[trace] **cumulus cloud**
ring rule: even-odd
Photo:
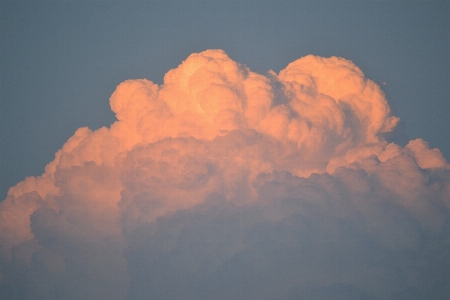
[[[278,73],[257,74],[244,65],[234,61],[221,49],[192,54],[176,68],[167,73],[161,87],[146,79],[128,80],[118,85],[109,101],[118,120],[110,126],[93,131],[88,128],[79,128],[56,154],[42,176],[27,178],[10,189],[7,197],[0,205],[0,298],[6,299],[367,299],[442,298],[450,292],[450,167],[438,149],[432,149],[421,139],[411,141],[403,147],[385,139],[400,120],[391,114],[384,92],[349,60],[337,57],[326,58],[309,55],[291,63]]]

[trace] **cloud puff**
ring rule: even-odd
[[[0,205],[0,298],[5,299],[141,299],[346,299],[384,299],[444,297],[450,290],[449,273],[450,209],[450,167],[438,149],[431,149],[422,139],[412,140],[404,148],[385,139],[400,120],[391,114],[384,92],[350,61],[336,57],[326,58],[309,55],[291,63],[279,73],[258,74],[231,59],[220,49],[191,54],[181,65],[167,73],[161,87],[146,79],[130,80],[120,83],[109,100],[118,120],[110,126],[94,130],[79,128],[47,166],[42,176],[28,178],[10,189],[7,197]]]

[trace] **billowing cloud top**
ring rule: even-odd
[[[450,167],[438,149],[432,149],[421,139],[411,141],[404,147],[388,142],[385,137],[399,122],[392,114],[384,94],[378,85],[369,79],[350,61],[337,57],[326,58],[309,55],[291,63],[279,73],[258,74],[231,59],[220,49],[191,54],[180,66],[166,73],[162,87],[146,79],[128,80],[119,85],[109,100],[118,122],[95,131],[81,127],[62,147],[40,177],[30,177],[10,189],[6,200],[0,203],[0,297],[7,299],[149,299],[288,299],[292,298],[327,299],[393,299],[410,295],[443,295],[450,290],[448,275],[450,229]]]

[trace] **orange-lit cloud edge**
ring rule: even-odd
[[[238,207],[246,208],[289,199],[301,199],[319,206],[319,211],[348,220],[357,215],[364,219],[364,232],[391,249],[415,249],[419,243],[410,221],[401,222],[400,214],[418,223],[423,231],[438,234],[449,216],[450,198],[449,166],[439,149],[430,149],[423,139],[412,140],[404,147],[387,141],[385,136],[394,129],[399,119],[392,115],[386,96],[377,84],[364,76],[363,72],[349,60],[337,57],[326,58],[308,55],[291,63],[277,74],[271,71],[264,75],[253,72],[247,67],[230,59],[223,50],[208,50],[192,54],[176,68],[166,73],[163,85],[159,86],[146,79],[128,80],[119,84],[109,100],[118,120],[110,126],[93,131],[86,127],[78,129],[56,154],[54,160],[46,166],[44,174],[38,177],[29,177],[10,189],[7,197],[0,205],[0,252],[4,266],[13,266],[19,262],[31,270],[36,268],[36,257],[41,257],[41,263],[49,274],[73,274],[71,263],[77,253],[99,253],[86,258],[85,273],[92,276],[93,269],[101,270],[100,278],[122,298],[131,293],[127,289],[136,281],[129,271],[130,263],[124,252],[139,248],[138,232],[161,218],[194,208],[213,199]],[[98,258],[105,250],[115,263],[109,275]],[[283,221],[282,212],[272,213],[265,212],[264,220]],[[246,247],[238,243],[226,251],[225,257],[232,256]],[[401,213],[388,216],[384,215],[386,205],[396,206]],[[8,267],[1,268],[6,283],[11,277]],[[345,201],[332,193],[336,189],[347,195]],[[307,214],[307,208],[297,208],[303,214]],[[317,193],[319,186],[328,196]],[[70,247],[74,247],[73,254],[65,253]]]

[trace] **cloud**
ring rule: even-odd
[[[79,128],[56,154],[42,176],[27,178],[10,189],[7,197],[0,205],[0,298],[5,299],[141,299],[358,299],[441,298],[449,292],[450,190],[450,167],[438,149],[430,149],[425,141],[416,138],[404,147],[386,140],[400,120],[391,114],[387,99],[378,85],[369,79],[350,61],[336,57],[326,58],[309,55],[291,63],[279,73],[258,74],[231,59],[221,49],[192,54],[176,68],[166,73],[163,85],[159,86],[146,79],[128,80],[118,85],[109,101],[118,120],[110,126],[93,131],[88,128]]]

